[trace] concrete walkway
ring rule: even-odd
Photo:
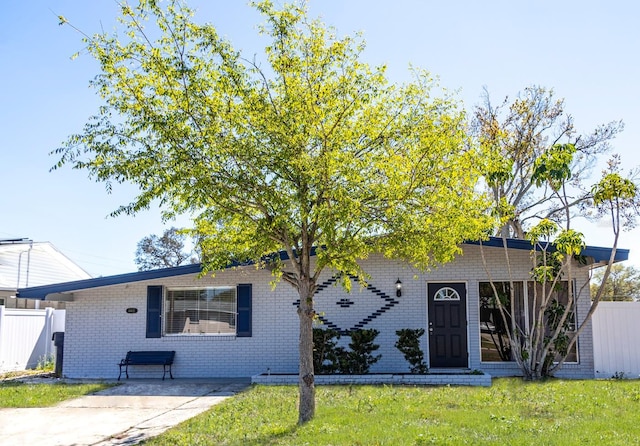
[[[94,394],[66,401],[54,407],[46,408],[0,409],[0,445],[7,446],[32,445],[36,446],[131,445],[160,434],[171,427],[203,412],[223,400],[245,389],[249,384],[249,379],[227,380],[138,380],[123,380],[123,384]]]

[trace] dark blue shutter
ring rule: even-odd
[[[252,284],[239,284],[237,287],[237,322],[236,333],[237,337],[252,337]]]
[[[161,316],[162,312],[163,288],[162,286],[147,286],[147,309],[146,332],[146,338],[160,338],[162,330]]]

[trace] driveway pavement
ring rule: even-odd
[[[214,405],[246,388],[249,384],[249,379],[165,380],[131,380],[124,380],[122,385],[110,388],[94,394],[66,401],[54,407],[42,408],[0,409],[0,445],[7,446],[32,445],[36,446],[131,445],[161,433],[173,426],[205,411]]]

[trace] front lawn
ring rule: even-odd
[[[515,378],[495,379],[492,387],[323,386],[317,387],[317,412],[314,420],[302,427],[298,427],[296,406],[297,388],[293,386],[255,386],[231,399],[145,443],[149,445],[451,445],[469,444],[474,445],[622,445],[637,444],[640,434],[640,383],[636,381],[571,381],[555,380],[539,383],[527,383]]]
[[[24,383],[17,381],[4,381],[0,383],[0,408],[22,408],[45,407],[52,406],[60,402],[65,400],[82,396],[96,392],[112,386],[111,384],[96,383],[90,384],[78,384],[56,383],[52,384],[42,383],[36,384]]]

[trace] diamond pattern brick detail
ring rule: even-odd
[[[371,322],[397,305],[400,302],[395,298],[380,290],[371,284],[367,284],[363,289],[371,295],[375,300],[379,300],[379,306],[373,311],[368,312],[357,318],[358,322],[350,326],[342,326],[328,315],[321,310],[318,318],[326,328],[339,331],[341,334],[346,335],[351,331],[364,328]],[[334,276],[317,286],[315,294],[317,296],[324,292],[330,287],[334,286],[340,278],[339,276]],[[349,309],[356,303],[350,298],[339,298],[336,303],[337,307],[332,307],[338,311],[341,309]],[[351,280],[359,283],[358,278],[350,275]],[[298,307],[301,301],[297,300],[292,304]],[[327,307],[328,312],[335,311]],[[360,298],[366,298],[365,296]]]

